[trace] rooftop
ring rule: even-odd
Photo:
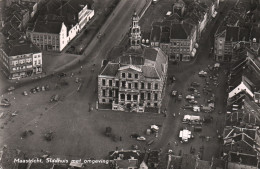
[[[3,49],[8,56],[15,56],[19,55],[35,53],[39,53],[41,52],[39,48],[30,42],[29,41],[21,40],[15,40],[13,41],[9,41],[9,43],[5,43],[3,46]]]
[[[229,161],[231,162],[238,163],[250,166],[257,166],[258,162],[257,156],[253,155],[244,154],[235,152],[230,152],[229,155]]]

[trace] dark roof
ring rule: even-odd
[[[226,41],[231,41],[235,42],[239,40],[239,27],[229,26],[227,26],[226,33]]]
[[[62,24],[62,22],[56,21],[36,21],[35,26],[34,24],[34,29],[31,31],[35,32],[46,33],[59,34],[61,30]]]
[[[3,46],[3,49],[8,56],[13,56],[26,54],[35,53],[39,53],[41,52],[39,48],[35,45],[32,43],[28,41],[22,40],[18,41],[20,40],[16,40],[14,41],[10,41],[9,43],[5,43]]]
[[[231,162],[238,163],[250,166],[257,166],[258,162],[257,156],[253,155],[249,155],[235,152],[230,152],[229,155],[229,161]]]
[[[188,154],[184,154],[182,157],[182,161],[181,165],[182,167],[180,168],[185,169],[193,169],[196,163],[196,157],[194,155]]]
[[[109,159],[112,160],[120,158],[120,159],[125,160],[131,159],[132,156],[134,159],[138,159],[138,161],[141,156],[141,152],[138,150],[123,150],[121,151],[115,151],[109,152]]]
[[[144,58],[149,60],[156,61],[158,51],[154,50],[156,49],[150,48],[146,48],[144,52]]]
[[[160,41],[161,31],[161,30],[160,26],[155,26],[155,24],[152,28],[151,35],[151,39],[150,37],[151,41],[158,42]]]
[[[252,41],[255,37],[256,42],[259,43],[260,41],[260,30],[258,25],[254,25],[251,31],[251,35],[250,38]]]
[[[171,39],[187,39],[189,35],[187,34],[183,26],[183,24],[172,24],[171,35]]]
[[[162,32],[161,34],[161,38],[160,42],[163,43],[170,43],[170,32]]]
[[[120,68],[120,65],[117,63],[110,63],[109,61],[109,63],[102,67],[101,72],[100,70],[100,75],[111,76],[116,76],[117,73],[119,68]]]
[[[225,161],[221,159],[217,159],[215,157],[212,162],[212,168],[210,169],[224,169],[225,167]]]

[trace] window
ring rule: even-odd
[[[125,100],[125,95],[124,94],[120,94],[122,95],[120,96],[121,100]]]
[[[138,74],[135,74],[135,78],[138,79]]]
[[[122,78],[125,78],[125,73],[122,73]]]
[[[132,88],[132,84],[130,83],[128,83],[128,89],[131,89]]]
[[[102,96],[106,96],[106,90],[102,90]]]
[[[141,93],[141,100],[144,100],[144,93]]]
[[[116,81],[116,87],[119,87],[119,81]]]
[[[104,83],[106,83],[105,79],[102,79],[102,86],[103,86],[107,85]]]
[[[147,100],[150,100],[151,98],[151,93],[148,93],[147,96]]]
[[[129,93],[127,96],[127,100],[131,100],[131,95]]]
[[[157,101],[158,99],[158,94],[156,92],[154,95],[154,100]]]
[[[122,81],[122,87],[125,88],[126,86],[126,82],[124,81]]]
[[[141,85],[141,89],[144,89],[144,83],[142,81]]]
[[[154,107],[157,107],[159,105],[156,103],[154,103]]]
[[[130,73],[128,73],[128,78],[132,78],[132,74]]]
[[[136,89],[138,89],[138,83],[134,83],[135,90]]]
[[[109,90],[109,97],[112,97],[112,90]]]
[[[102,102],[105,103],[107,101],[104,99],[102,99]]]
[[[109,80],[109,86],[112,86],[112,80]]]
[[[151,83],[148,83],[148,89],[151,89]]]
[[[155,83],[154,89],[155,88],[157,91],[158,87],[158,83]]]
[[[133,100],[137,100],[138,96],[137,95],[133,95]]]

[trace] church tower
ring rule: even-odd
[[[139,19],[140,19],[136,13],[135,11],[134,14],[132,17],[132,24],[130,30],[130,48],[135,49],[137,49],[141,47],[140,45],[141,43],[141,32],[140,27],[138,23],[139,23]]]

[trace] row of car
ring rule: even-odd
[[[34,94],[41,91],[45,91],[49,90],[50,86],[49,88],[49,85],[44,85],[46,86],[42,85],[44,86],[38,86],[31,89],[30,92]],[[27,96],[25,95],[27,95],[29,94],[25,91],[24,90],[23,95]]]

